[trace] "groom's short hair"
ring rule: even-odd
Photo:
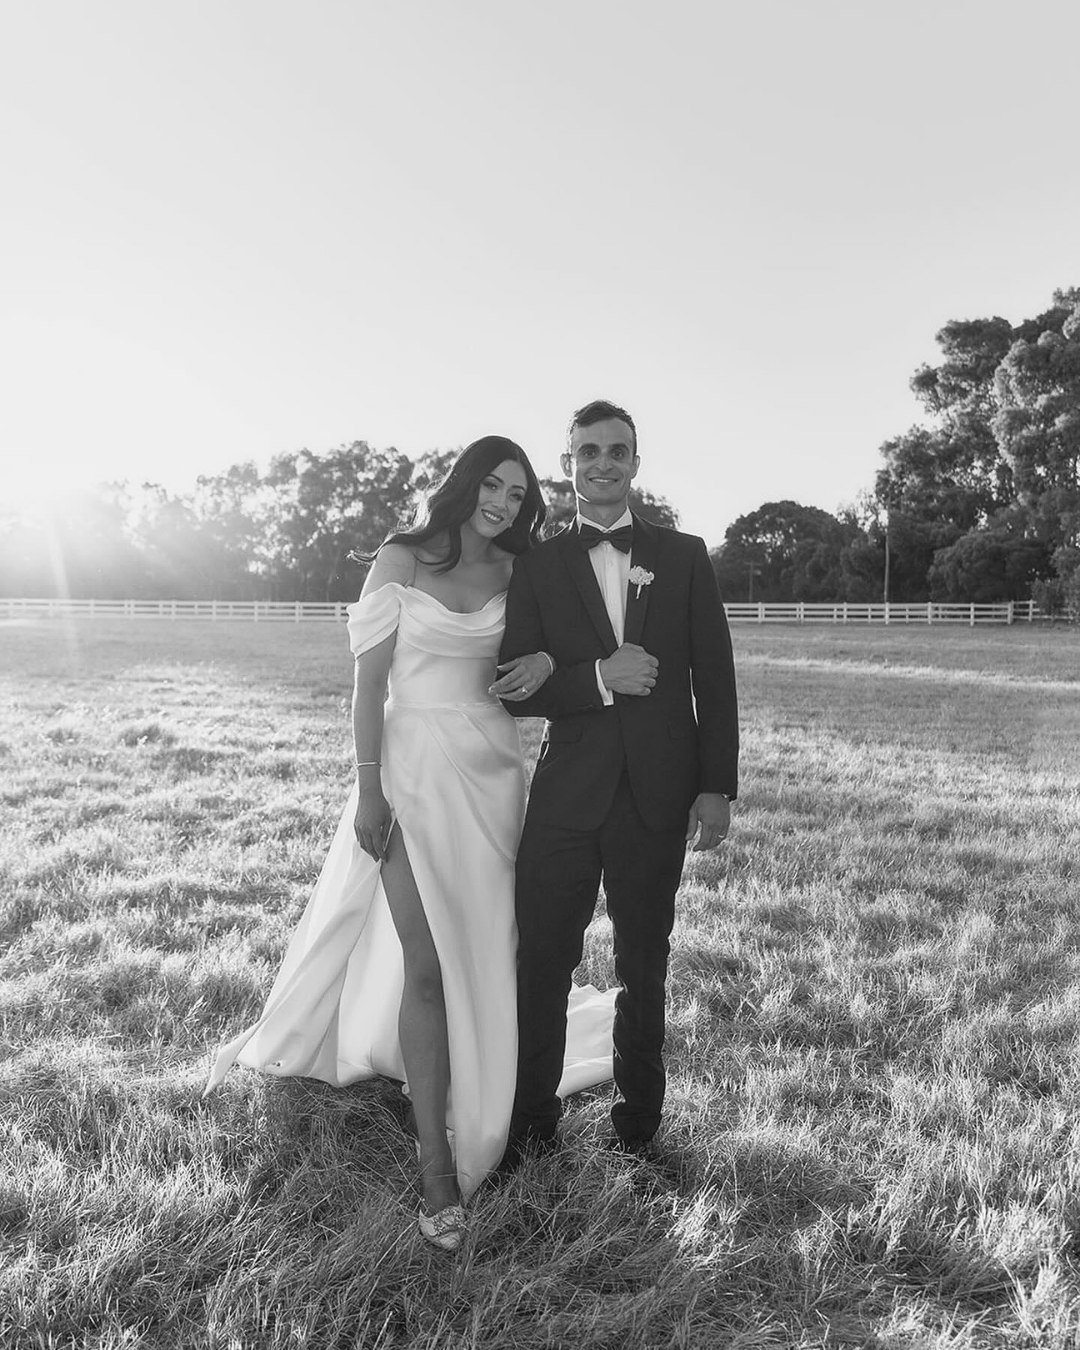
[[[637,454],[637,440],[636,427],[630,414],[624,409],[606,400],[594,400],[573,413],[567,432],[567,449],[570,449],[573,432],[576,427],[587,427],[602,420],[615,419],[624,421],[631,429],[634,439],[633,452]]]

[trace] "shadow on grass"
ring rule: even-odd
[[[1010,1274],[963,1237],[954,1214],[931,1208],[900,1219],[871,1179],[836,1160],[817,1140],[788,1129],[735,1130],[694,1140],[677,1120],[663,1135],[667,1156],[659,1165],[642,1164],[599,1146],[606,1103],[603,1093],[573,1099],[561,1150],[481,1189],[470,1208],[470,1241],[456,1260],[432,1251],[415,1236],[415,1165],[400,1090],[385,1080],[339,1089],[306,1080],[273,1080],[238,1071],[208,1102],[199,1099],[200,1077],[164,1064],[136,1072],[132,1059],[110,1050],[52,1044],[8,1062],[0,1073],[0,1116],[19,1125],[0,1145],[20,1182],[0,1186],[0,1241],[8,1266],[0,1281],[0,1330],[30,1342],[48,1332],[61,1344],[139,1330],[144,1344],[225,1348],[231,1345],[414,1346],[762,1346],[829,1343],[829,1326],[870,1347],[898,1288],[972,1311],[1001,1298]]]

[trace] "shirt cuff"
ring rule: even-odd
[[[601,695],[604,706],[613,706],[614,700],[613,692],[609,690],[604,683],[600,673],[600,660],[596,660],[595,666],[596,682]]]

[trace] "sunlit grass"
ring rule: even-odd
[[[606,1094],[586,1094],[571,1105],[563,1150],[476,1197],[469,1248],[454,1261],[430,1252],[414,1235],[413,1161],[394,1088],[376,1083],[344,1091],[235,1072],[209,1103],[199,1099],[210,1048],[256,1015],[327,845],[349,781],[347,652],[338,627],[109,622],[2,626],[0,769],[0,1345],[17,1347],[674,1346],[1080,1346],[1080,979],[1080,634],[1033,629],[736,629],[745,744],[743,788],[726,852],[689,861],[670,967],[668,1164],[644,1170],[603,1152]],[[607,920],[600,916],[588,936],[586,975],[611,981]]]

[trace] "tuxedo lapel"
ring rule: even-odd
[[[624,634],[625,642],[640,645],[651,589],[649,585],[640,586],[630,581],[627,588]],[[657,529],[648,522],[634,515],[634,539],[631,557],[631,572],[638,567],[654,574],[659,537]]]
[[[560,538],[563,559],[577,587],[587,612],[603,644],[606,655],[611,655],[617,648],[615,636],[600,589],[587,552],[578,541],[576,527],[570,526]]]

